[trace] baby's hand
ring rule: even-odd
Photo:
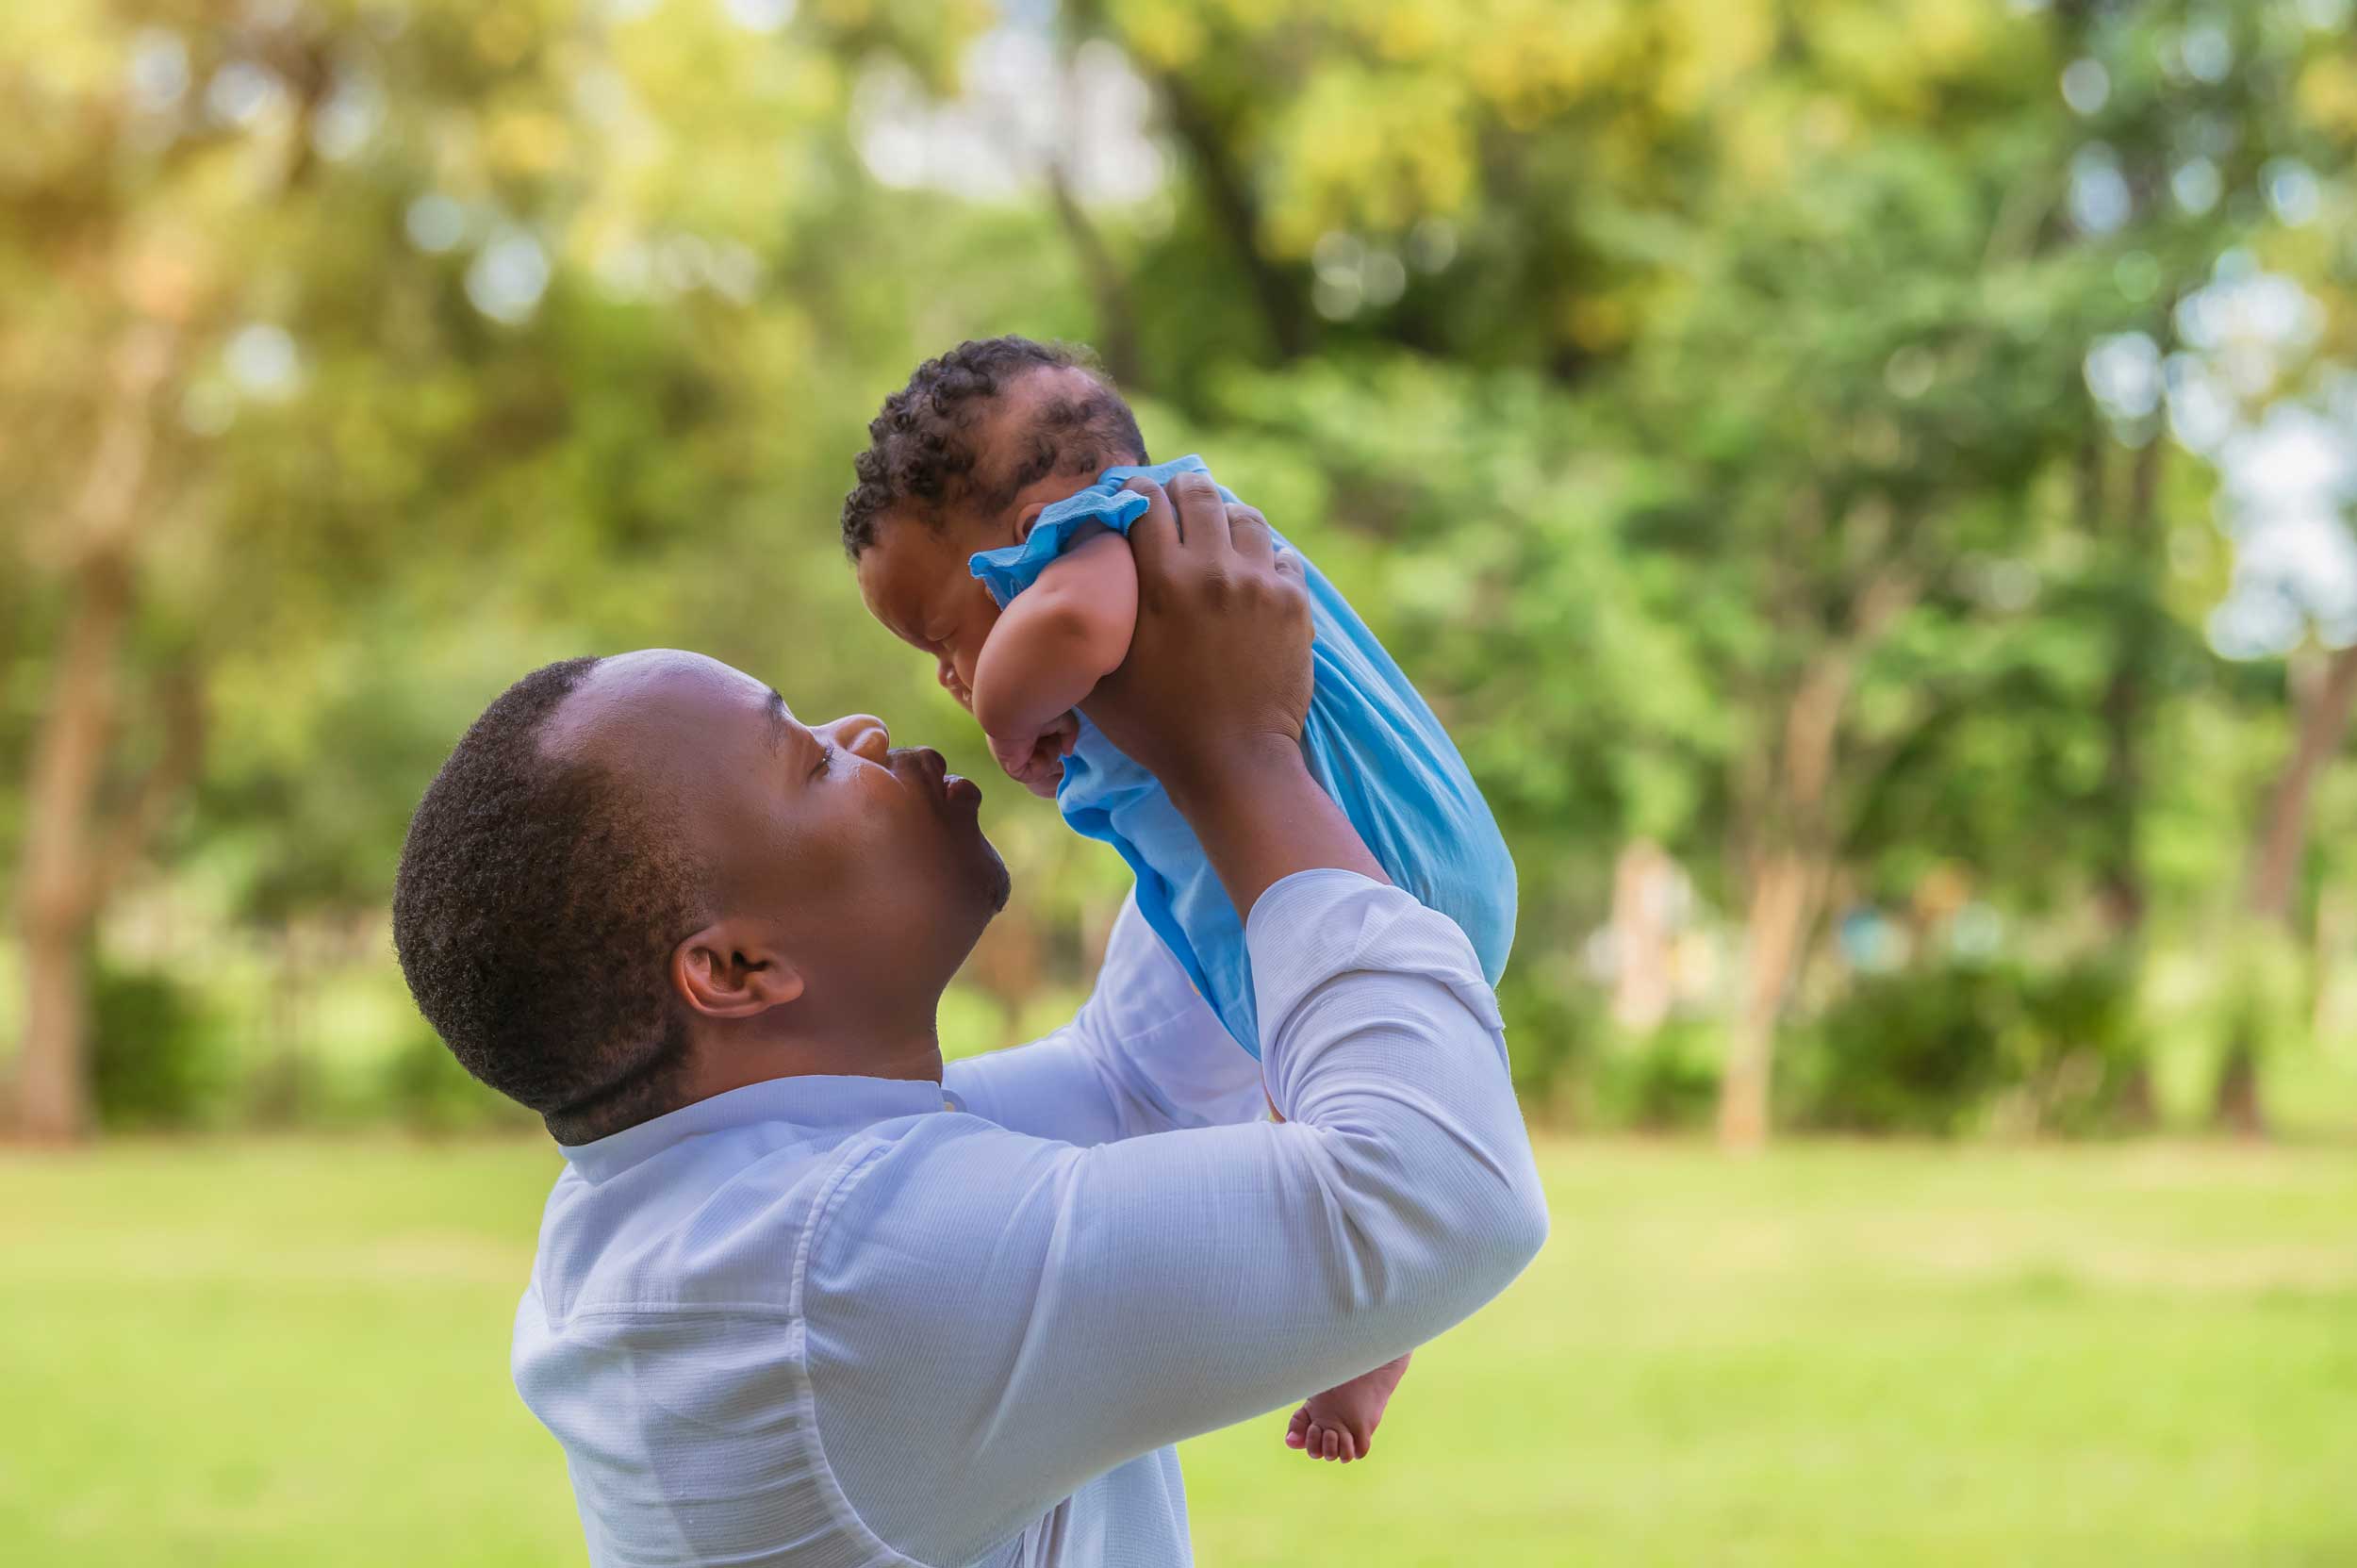
[[[1047,799],[1054,798],[1063,773],[1063,759],[1078,742],[1078,722],[1075,715],[1067,711],[1032,737],[1021,738],[992,735],[988,737],[995,758],[1008,774],[1036,796]]]

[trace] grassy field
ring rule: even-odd
[[[1813,1146],[1737,1164],[1697,1147],[1556,1142],[1543,1150],[1556,1219],[1549,1249],[1508,1296],[1420,1356],[1368,1464],[1315,1467],[1280,1449],[1281,1412],[1196,1442],[1185,1451],[1198,1557],[1206,1564],[2357,1563],[2357,1154],[2326,1147],[2254,1150],[2169,1146],[2032,1150]],[[124,1145],[84,1156],[0,1155],[0,1554],[11,1566],[540,1565],[583,1560],[559,1455],[507,1387],[506,1329],[554,1157],[534,1145]]]

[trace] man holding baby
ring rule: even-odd
[[[594,1564],[1169,1565],[1192,1560],[1175,1443],[1367,1373],[1458,1322],[1508,1284],[1541,1246],[1547,1221],[1482,962],[1459,927],[1396,886],[1304,758],[1312,634],[1301,567],[1257,515],[1190,474],[1162,488],[1132,480],[1147,509],[1128,530],[1137,601],[1128,654],[1081,707],[1090,724],[1165,789],[1244,923],[1261,1060],[1242,1050],[1131,903],[1116,924],[1095,993],[1071,1024],[1042,1041],[943,1067],[932,1022],[937,999],[1009,892],[1006,871],[977,825],[978,788],[863,716],[806,725],[766,684],[692,653],[644,652],[550,666],[511,687],[470,728],[421,803],[402,859],[394,927],[412,994],[470,1072],[542,1114],[566,1154],[515,1326],[514,1375],[525,1400],[562,1443]]]

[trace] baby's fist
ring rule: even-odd
[[[988,736],[992,751],[1001,768],[1036,797],[1053,799],[1063,777],[1063,760],[1078,742],[1078,721],[1075,715],[1067,711],[1033,736],[1026,738]]]

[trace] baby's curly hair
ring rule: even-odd
[[[470,726],[426,791],[409,828],[397,871],[392,912],[396,952],[416,1005],[467,1070],[484,1083],[539,1114],[559,1144],[584,1144],[675,1108],[687,1050],[685,1017],[667,984],[670,949],[700,922],[702,884],[671,835],[600,767],[547,754],[540,742],[548,718],[600,661],[581,657],[543,667],[508,687]]]
[[[964,342],[918,367],[903,388],[890,395],[868,428],[871,445],[854,460],[858,484],[845,498],[840,523],[846,554],[855,561],[875,542],[882,517],[905,502],[918,503],[927,520],[937,526],[947,506],[971,504],[987,513],[1006,504],[1023,487],[1063,468],[1148,461],[1134,414],[1085,347],[1008,336]],[[1020,434],[1021,456],[984,491],[976,474],[982,456],[974,444],[974,428],[988,404],[1026,374],[1051,368],[1086,371],[1096,391],[1048,402],[1032,428]]]

